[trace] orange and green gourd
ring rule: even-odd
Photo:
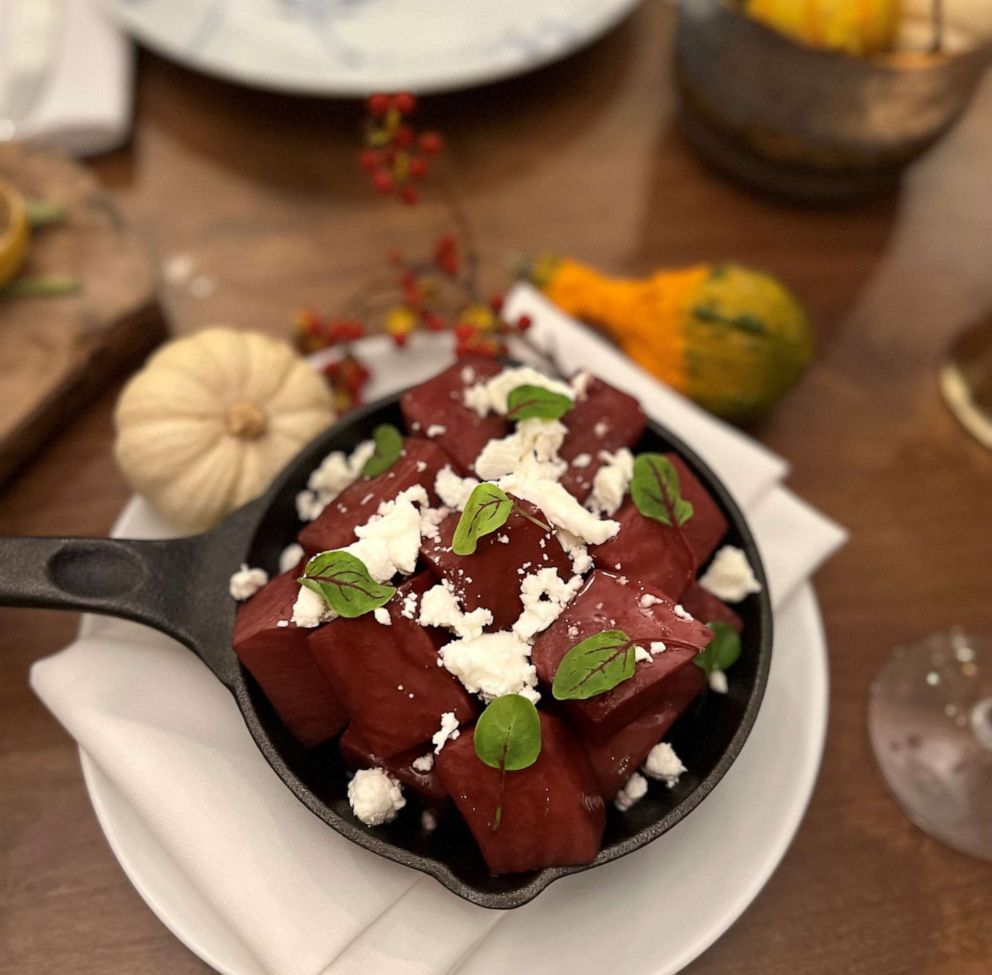
[[[903,0],[745,0],[744,9],[748,15],[809,46],[843,51],[853,56],[866,56],[893,49],[902,14]]]
[[[794,296],[772,276],[736,265],[700,265],[680,270],[660,271],[643,280],[614,279],[568,258],[543,258],[530,268],[529,277],[559,308],[604,330],[640,365],[711,412],[739,424],[749,422],[764,414],[800,378],[812,355],[811,335],[805,312]]]

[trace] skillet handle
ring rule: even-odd
[[[115,616],[148,625],[180,641],[195,651],[226,686],[232,686],[239,668],[230,643],[236,607],[227,592],[228,579],[237,568],[245,547],[243,537],[223,525],[208,534],[168,540],[132,540],[93,538],[54,538],[40,537],[0,538],[0,606],[55,608]]]

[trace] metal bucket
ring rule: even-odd
[[[863,57],[806,46],[751,18],[727,0],[682,0],[676,45],[676,73],[687,136],[702,156],[719,170],[747,184],[776,195],[812,202],[837,202],[862,197],[892,186],[905,166],[936,142],[954,123],[967,106],[992,55],[992,45],[978,42],[957,52],[901,52]]]

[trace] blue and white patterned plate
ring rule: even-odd
[[[468,0],[102,0],[116,19],[140,41],[163,55],[198,70],[257,87],[314,95],[358,96],[377,91],[407,90],[423,93],[464,88],[523,73],[572,53],[616,25],[639,0]]]

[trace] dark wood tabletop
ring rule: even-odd
[[[422,113],[449,138],[450,174],[476,231],[488,285],[506,286],[506,257],[516,252],[561,251],[620,274],[709,260],[734,259],[776,272],[804,299],[815,322],[818,351],[805,380],[754,433],[792,464],[791,487],[851,530],[851,542],[816,578],[830,649],[831,707],[826,753],[809,812],[781,866],[739,921],[686,971],[748,975],[983,975],[992,969],[992,865],[954,852],[919,832],[901,813],[883,787],[865,732],[869,682],[895,644],[955,624],[992,633],[992,455],[963,434],[940,400],[934,371],[942,350],[958,329],[992,311],[992,77],[956,131],[909,172],[898,194],[843,210],[792,208],[756,197],[710,173],[680,136],[670,72],[672,9],[651,2],[591,49],[522,79],[425,101]],[[298,305],[332,310],[356,280],[379,269],[389,247],[418,254],[448,225],[439,202],[408,208],[372,196],[355,164],[359,105],[263,94],[205,78],[146,54],[140,57],[133,140],[126,148],[94,161],[91,167],[164,262],[180,254],[192,262],[198,286],[163,283],[162,301],[176,333],[219,322],[286,335]],[[104,840],[84,790],[75,744],[27,688],[29,665],[72,641],[78,618],[53,612],[2,610],[0,614],[0,971],[14,973],[202,973],[210,970],[172,936],[132,889]],[[114,384],[0,493],[0,534],[105,534],[130,494],[111,457]]]

